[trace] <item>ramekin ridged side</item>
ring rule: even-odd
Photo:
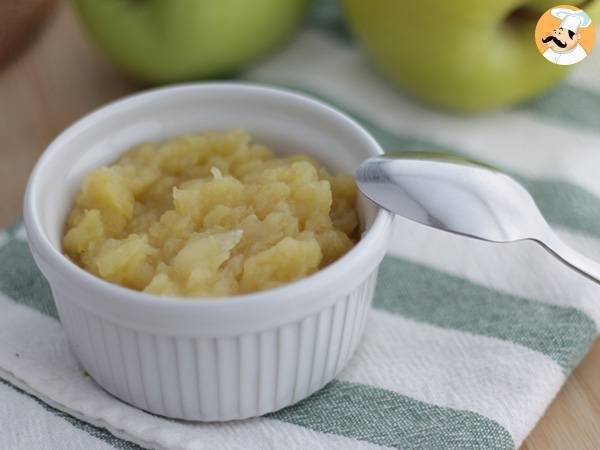
[[[354,352],[363,332],[367,315],[373,296],[377,274],[375,269],[358,285],[349,292],[342,293],[326,308],[293,322],[257,332],[217,337],[192,337],[172,335],[160,335],[120,325],[80,307],[68,288],[54,289],[54,295],[61,320],[73,348],[86,371],[109,392],[128,403],[152,413],[185,420],[219,421],[247,418],[272,412],[294,403],[312,394],[334,378]]]

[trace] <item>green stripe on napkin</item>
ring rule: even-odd
[[[27,243],[23,241],[11,238],[4,246],[0,247],[0,292],[20,303],[35,309],[46,315],[58,318],[58,314],[47,282],[35,264]]]
[[[381,265],[373,306],[412,319],[445,328],[497,338],[521,345],[544,354],[553,359],[567,372],[578,364],[593,342],[596,332],[595,322],[584,313],[576,308],[549,304],[510,295],[404,260],[387,257]]]
[[[520,106],[519,109],[523,109],[552,120],[559,123],[563,123],[568,126],[596,133],[599,131],[600,117],[600,95],[596,92],[585,88],[577,87],[567,83],[561,83],[560,85],[546,92],[542,95]],[[572,142],[572,151],[577,151],[577,142]]]
[[[380,388],[347,382],[333,381],[317,393],[293,406],[273,413],[269,417],[322,432],[345,436],[381,445],[405,449],[497,449],[511,449],[515,446],[509,433],[497,423],[477,413],[432,405]]]

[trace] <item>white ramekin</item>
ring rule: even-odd
[[[127,403],[159,415],[190,420],[217,421],[245,418],[274,411],[303,399],[333,379],[353,353],[360,338],[373,295],[377,269],[385,253],[391,229],[392,215],[361,198],[358,205],[364,237],[346,256],[308,278],[270,291],[217,299],[189,299],[158,297],[113,285],[82,270],[61,254],[61,239],[65,218],[85,173],[94,168],[112,162],[121,152],[140,141],[160,139],[181,133],[244,128],[258,141],[282,153],[301,152],[314,156],[335,171],[352,173],[363,159],[381,153],[379,145],[361,126],[335,109],[302,95],[282,90],[252,85],[222,83],[184,85],[153,90],[116,101],[84,117],[58,136],[44,152],[33,171],[26,191],[24,213],[30,246],[38,266],[48,280],[68,339],[81,364],[102,387]]]

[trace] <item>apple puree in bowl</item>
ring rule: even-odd
[[[252,142],[248,133],[238,130],[227,133],[215,132],[178,136],[165,141],[142,143],[125,152],[115,164],[92,171],[85,177],[82,188],[68,217],[63,242],[63,251],[82,268],[110,282],[151,293],[172,296],[224,296],[264,290],[300,279],[335,261],[353,246],[359,235],[356,207],[357,187],[351,175],[332,175],[317,162],[306,156],[276,157],[269,148]]]

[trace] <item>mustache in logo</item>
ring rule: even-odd
[[[561,41],[557,38],[554,36],[548,36],[544,38],[542,38],[542,42],[545,43],[549,43],[547,42],[553,41],[557,46],[561,48],[565,48],[567,44],[566,43]]]

